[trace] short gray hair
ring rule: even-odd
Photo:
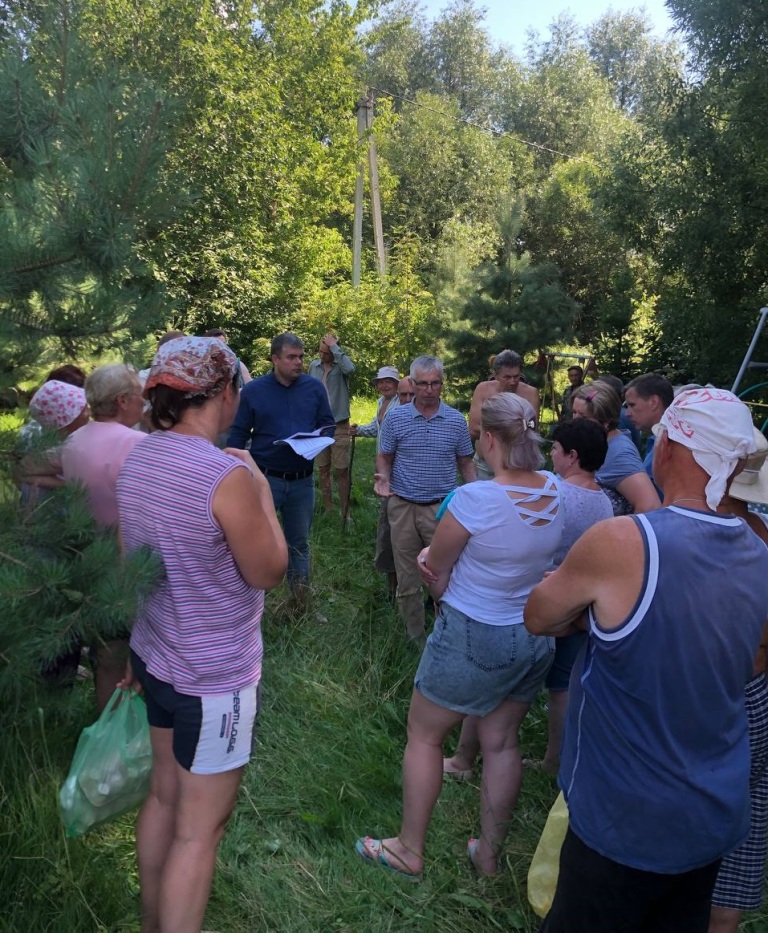
[[[523,357],[515,351],[508,349],[504,349],[495,356],[493,363],[493,369],[494,373],[498,373],[504,367],[523,368]]]
[[[86,379],[84,387],[87,401],[93,416],[114,417],[118,412],[117,400],[119,396],[140,390],[140,383],[137,373],[130,367],[121,363],[103,365],[96,368]]]
[[[437,357],[429,355],[422,355],[415,358],[411,364],[409,374],[411,379],[415,379],[416,372],[430,372],[435,371],[439,373],[441,380],[444,374],[444,369],[442,361]]]
[[[492,396],[483,403],[481,410],[481,427],[495,436],[499,442],[504,454],[502,466],[506,469],[537,470],[544,465],[545,459],[541,451],[542,438],[534,429],[535,411],[528,401],[514,393],[502,392]]]

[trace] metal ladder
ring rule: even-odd
[[[732,387],[731,391],[735,394],[739,396],[739,387],[747,369],[768,369],[768,363],[764,362],[753,362],[752,358],[757,344],[765,325],[768,314],[768,307],[763,307],[759,313],[759,319],[750,344]],[[757,385],[749,388],[757,388]]]

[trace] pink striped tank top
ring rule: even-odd
[[[164,571],[161,581],[140,610],[131,635],[131,647],[140,656],[153,676],[171,685],[180,693],[196,696],[230,692],[260,681],[262,650],[260,622],[264,604],[264,591],[251,588],[241,575],[221,530],[210,507],[219,482],[233,470],[247,467],[202,438],[159,430],[149,436],[128,455],[118,478],[117,489],[121,532],[127,553],[145,545],[161,557]]]

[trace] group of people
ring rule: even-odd
[[[768,598],[768,529],[742,505],[761,494],[768,443],[753,429],[749,410],[727,391],[698,387],[675,394],[663,376],[640,376],[624,390],[625,411],[638,429],[654,431],[655,445],[647,463],[619,427],[623,399],[603,379],[572,388],[572,419],[558,425],[551,436],[553,473],[544,469],[536,390],[522,381],[522,357],[506,349],[494,358],[493,377],[477,385],[467,418],[443,401],[444,367],[436,356],[418,356],[404,379],[394,366],[381,366],[374,380],[381,397],[369,425],[350,423],[348,377],[355,365],[329,333],[305,375],[303,342],[291,333],[272,339],[270,373],[253,379],[221,337],[174,335],[161,343],[144,379],[121,363],[97,368],[80,387],[55,378],[42,385],[29,407],[39,424],[59,431],[61,443],[47,470],[26,462],[24,480],[39,490],[70,481],[84,485],[97,524],[118,530],[126,553],[148,546],[161,557],[164,573],[132,627],[128,672],[111,671],[103,689],[139,684],[146,698],[155,761],[151,790],[137,821],[137,844],[144,930],[200,930],[221,839],[250,753],[259,712],[264,594],[286,576],[295,600],[307,600],[314,489],[313,463],[282,442],[300,433],[336,436],[319,474],[324,503],[330,509],[333,468],[345,519],[349,501],[349,438],[376,436],[374,490],[381,503],[374,564],[388,578],[408,637],[423,649],[414,680],[403,766],[403,815],[397,837],[360,837],[354,848],[363,860],[417,881],[424,872],[427,829],[445,775],[468,779],[482,753],[480,834],[467,843],[468,858],[480,874],[495,874],[524,773],[517,733],[537,693],[549,689],[549,743],[541,766],[558,774],[571,813],[555,900],[543,930],[559,931],[734,931],[741,910],[758,906],[762,895],[768,809],[768,704],[762,648]],[[428,636],[423,592],[426,585],[438,610]],[[458,724],[463,728],[454,756],[444,756],[443,743]],[[105,645],[105,668],[120,646]],[[136,430],[143,416],[151,432]]]

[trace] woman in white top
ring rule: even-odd
[[[403,762],[403,822],[398,837],[382,840],[366,837],[357,841],[356,850],[363,859],[418,880],[422,872],[426,830],[442,784],[442,745],[451,729],[467,716],[476,716],[484,762],[481,791],[481,837],[468,843],[468,855],[479,872],[493,874],[521,783],[521,764],[517,737],[519,726],[542,685],[553,656],[553,640],[529,636],[523,624],[523,611],[529,592],[543,577],[561,540],[563,519],[557,482],[552,474],[535,471],[543,464],[539,437],[533,429],[534,412],[529,403],[513,393],[500,393],[483,403],[479,449],[495,474],[492,481],[462,486],[453,497],[429,547],[418,557],[434,599],[440,601],[439,613],[417,671],[408,721],[408,739]]]

